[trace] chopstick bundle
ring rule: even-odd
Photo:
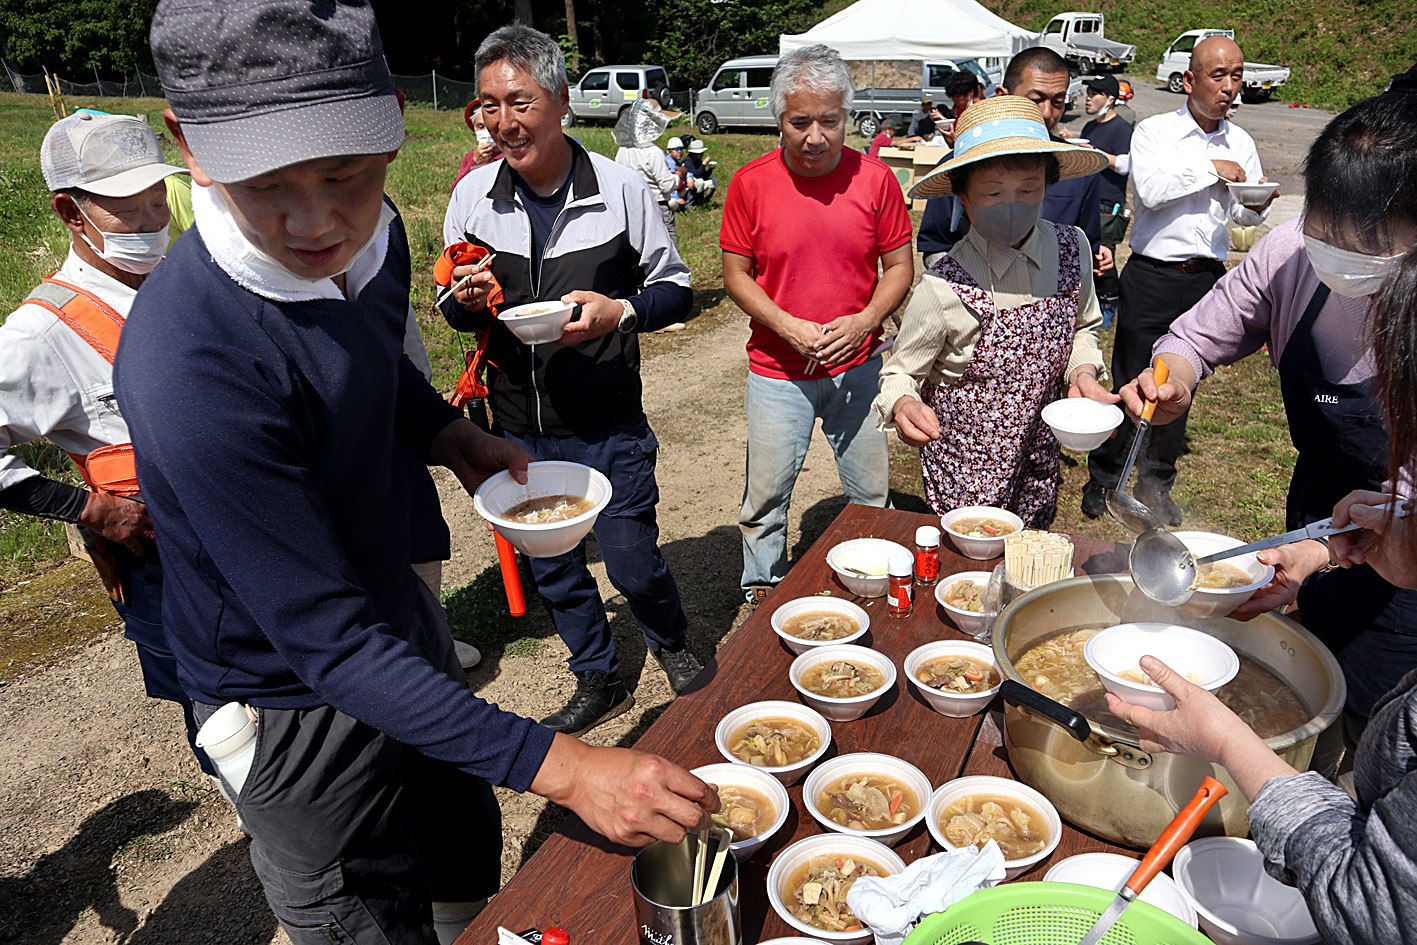
[[[1010,584],[1017,588],[1031,589],[1073,576],[1073,545],[1067,536],[1039,530],[1025,529],[1005,537],[1005,559],[1006,575]]]

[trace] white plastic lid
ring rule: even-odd
[[[909,576],[913,575],[913,567],[914,565],[913,556],[909,555],[896,554],[889,557],[887,563],[888,573],[892,576]]]
[[[918,526],[915,535],[915,541],[917,545],[928,547],[940,544],[941,538],[941,533],[939,529],[933,526]]]

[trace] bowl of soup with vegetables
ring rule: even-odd
[[[722,756],[730,762],[759,768],[786,784],[792,784],[825,754],[831,742],[831,729],[826,719],[811,708],[787,701],[769,700],[745,705],[726,714],[715,729],[715,743]]]
[[[541,461],[528,464],[526,484],[518,483],[506,469],[490,477],[473,493],[474,509],[519,551],[531,557],[552,557],[574,549],[590,530],[612,496],[612,488],[608,479],[597,470],[582,464],[558,461]]]
[[[1179,608],[1182,613],[1198,617],[1219,617],[1228,615],[1274,578],[1274,568],[1260,562],[1254,552],[1222,560],[1198,569],[1197,582],[1190,599]],[[1198,558],[1244,544],[1240,539],[1205,531],[1178,531],[1173,533]]]
[[[720,804],[720,811],[712,816],[715,826],[730,830],[734,839],[729,849],[739,861],[747,860],[784,825],[791,808],[790,799],[781,782],[766,772],[745,764],[718,763],[693,769],[692,774],[717,787]]]
[[[852,753],[834,758],[819,765],[803,784],[803,800],[812,816],[826,829],[855,836],[869,837],[890,845],[902,839],[923,819],[932,788],[928,778],[915,766],[899,758],[879,753]]]
[[[1023,529],[1024,524],[1019,516],[1005,509],[986,506],[970,506],[956,509],[940,516],[942,528],[963,556],[978,560],[986,560],[1002,556],[1006,537]]]
[[[520,341],[531,345],[553,343],[563,336],[565,327],[572,319],[576,306],[557,300],[528,303],[501,311],[497,317],[499,322],[510,330]]]
[[[873,941],[873,934],[850,909],[848,895],[853,884],[865,876],[894,876],[905,869],[905,862],[887,846],[869,838],[830,832],[809,837],[792,844],[779,853],[768,872],[767,887],[770,902],[774,910],[791,927],[816,939],[848,945],[864,944]]]
[[[870,626],[869,616],[863,608],[848,600],[819,595],[795,599],[777,607],[770,619],[770,624],[782,641],[793,653],[801,654],[810,650],[827,646],[853,643],[863,638]]]
[[[896,682],[896,669],[890,658],[879,652],[860,646],[847,644],[821,647],[810,649],[798,656],[789,668],[790,680],[804,702],[830,720],[842,722],[859,719],[872,709]]]
[[[982,847],[990,840],[995,841],[1003,852],[1008,879],[1017,876],[1051,855],[1061,839],[1062,822],[1055,808],[1041,793],[1022,783],[994,776],[969,776],[946,783],[934,792],[928,805],[926,824],[937,844],[944,850],[962,849],[969,846]]]
[[[929,706],[937,712],[948,717],[963,718],[984,710],[1000,689],[1003,678],[991,648],[972,641],[944,640],[925,644],[910,653],[904,664],[905,675],[915,689]]]

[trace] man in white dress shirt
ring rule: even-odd
[[[0,327],[0,508],[83,526],[95,564],[138,652],[148,695],[182,704],[190,743],[197,732],[190,702],[178,681],[175,661],[163,635],[160,616],[161,577],[148,514],[138,497],[128,429],[114,397],[112,357],[136,291],[167,250],[169,215],[164,179],[186,170],[165,164],[155,133],[138,117],[80,111],[52,125],[41,144],[41,165],[52,208],[70,234],[71,244],[63,265],[38,285]],[[68,452],[84,473],[87,489],[52,479],[24,463],[10,448],[42,437]],[[206,774],[216,774],[208,758],[192,746]]]
[[[1153,344],[1168,331],[1171,322],[1198,302],[1224,273],[1229,241],[1227,219],[1245,227],[1258,224],[1267,214],[1273,195],[1257,206],[1244,206],[1230,194],[1226,182],[1266,182],[1252,136],[1225,118],[1241,89],[1244,64],[1241,48],[1232,40],[1218,35],[1196,45],[1184,81],[1188,99],[1178,111],[1154,116],[1136,125],[1131,142],[1130,175],[1135,198],[1130,261],[1122,273],[1112,369],[1115,390],[1127,384],[1149,365]],[[1137,462],[1136,496],[1170,526],[1180,524],[1181,512],[1169,495],[1176,477],[1176,462],[1184,447],[1186,415],[1169,425],[1152,429]],[[1124,432],[1089,454],[1090,479],[1083,494],[1082,511],[1092,518],[1105,514],[1105,489],[1126,487],[1118,482],[1131,440]]]

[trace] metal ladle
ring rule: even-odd
[[[1148,507],[1125,492],[1145,433],[1148,429],[1157,406],[1157,400],[1147,400],[1138,420],[1137,428],[1116,488],[1106,490],[1105,497],[1106,504],[1113,517],[1139,535],[1154,529],[1164,529],[1163,524]],[[1155,381],[1158,388],[1169,379],[1169,367],[1158,357],[1153,366]]]

